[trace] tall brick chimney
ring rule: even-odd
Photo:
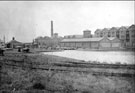
[[[51,37],[53,37],[53,21],[51,21]]]

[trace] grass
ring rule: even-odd
[[[134,78],[128,77],[119,77],[107,76],[109,77],[103,76],[95,76],[89,73],[77,72],[72,71],[70,72],[59,72],[48,70],[50,71],[40,70],[24,69],[20,67],[18,68],[10,66],[2,65],[1,70],[1,76],[0,85],[1,83],[0,89],[0,93],[134,93],[135,91],[135,85]],[[45,56],[37,54],[27,54],[27,56],[23,55],[25,54],[17,55],[8,55],[7,53],[6,57],[5,57],[7,62],[9,62],[8,60],[10,59],[19,60],[17,61],[26,59],[25,60],[24,62],[28,63],[32,63],[32,66],[36,66],[40,64],[41,66],[45,65],[50,66],[49,64],[52,62],[57,62],[62,60],[63,61],[68,61],[73,59],[71,59],[59,58],[55,56],[52,59],[52,56],[47,55]],[[5,58],[0,56],[1,60]],[[12,64],[18,64],[13,62],[12,62]],[[97,69],[97,71],[100,71],[100,69]],[[23,64],[26,65],[28,64]]]
[[[76,92],[83,93],[122,93],[134,93],[134,85],[133,81],[135,81],[131,78],[127,78],[111,77],[98,76],[94,76],[90,74],[79,73],[75,72],[70,72],[64,73],[66,72],[60,72],[44,71],[33,71],[27,72],[26,70],[16,69],[6,69],[2,72],[5,73],[2,77],[3,81],[2,79],[1,85],[2,83],[1,90],[3,90],[15,92],[20,91],[24,91],[27,93],[31,91],[38,91],[36,90],[43,91],[48,91],[51,93],[56,93],[54,92],[63,93],[78,93]],[[131,82],[132,80],[132,84]]]

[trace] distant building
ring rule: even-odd
[[[93,36],[98,37],[103,37],[102,33],[102,29],[98,29],[95,31],[95,35]],[[108,30],[107,29],[107,31],[108,31]],[[107,32],[106,31],[106,33],[107,33]]]
[[[104,36],[111,37],[116,37],[116,34],[119,28],[117,27],[113,27],[111,28],[97,29],[95,32],[95,37],[106,37]]]
[[[134,43],[135,39],[134,41],[135,35],[134,37],[135,33],[135,25],[131,25],[130,27],[125,26],[119,27],[106,28],[102,29],[97,29],[95,32],[94,37],[107,37],[105,36],[110,37],[115,37],[119,38],[122,42],[122,46],[125,47],[134,47],[135,46]]]
[[[58,38],[54,37],[56,38],[44,37],[40,37],[35,39],[35,43],[37,43],[39,48],[46,48],[51,47],[55,48],[55,47],[59,46],[60,42],[62,39],[61,37],[56,37]]]
[[[89,30],[84,30],[83,33],[83,38],[92,38],[91,31]]]
[[[126,36],[127,34],[127,40],[129,40],[129,44],[130,42],[129,46],[135,48],[135,25],[131,25],[128,29]]]
[[[0,48],[4,48],[5,46],[4,41],[0,39]]]
[[[54,33],[53,36],[53,38],[58,38],[58,33]]]
[[[123,45],[123,47],[126,47],[126,41],[127,43],[126,39],[126,35],[128,28],[124,26],[123,26],[121,27],[120,27],[116,33],[117,35],[116,36],[122,41]]]
[[[103,37],[101,38],[89,38],[75,39],[64,39],[62,40],[60,45],[62,46],[60,47],[69,47],[82,48],[97,49],[117,49],[121,48],[121,40],[115,37],[107,38],[109,37]]]
[[[64,36],[65,39],[69,39],[76,38],[83,38],[83,35],[68,35]]]
[[[19,46],[23,47],[23,43],[20,42],[15,40],[14,36],[11,41],[6,44],[7,48],[17,48]]]
[[[111,27],[113,28],[109,29],[110,36],[108,34],[108,37],[112,37],[116,37],[116,34],[119,28],[117,27]]]

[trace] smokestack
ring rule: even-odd
[[[51,21],[51,37],[53,37],[53,21]]]

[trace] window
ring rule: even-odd
[[[119,35],[115,36],[118,38],[119,38]]]
[[[110,37],[110,32],[108,32],[108,37]]]
[[[102,34],[101,32],[100,37],[103,37],[103,33]]]
[[[123,34],[123,31],[121,31],[121,34]]]
[[[126,31],[126,34],[129,34],[129,31]]]

